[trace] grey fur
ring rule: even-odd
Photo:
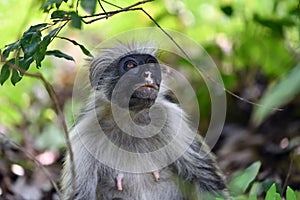
[[[167,91],[163,81],[155,105],[162,107],[166,111],[167,121],[158,134],[149,138],[141,138],[131,137],[123,132],[116,123],[112,114],[110,99],[104,94],[112,89],[111,84],[120,78],[114,73],[114,67],[113,63],[125,55],[133,53],[143,53],[157,55],[157,49],[152,47],[146,48],[148,44],[133,43],[133,45],[126,45],[119,43],[116,48],[104,49],[102,54],[91,62],[90,75],[91,85],[95,90],[88,104],[70,133],[76,173],[76,184],[75,199],[131,200],[179,200],[208,199],[214,196],[228,197],[225,181],[216,164],[215,159],[198,134],[193,138],[196,132],[189,124],[182,109],[176,104],[166,98]],[[149,160],[143,163],[137,163],[133,160],[126,159],[115,153],[114,148],[107,144],[105,138],[110,140],[118,147],[127,151],[137,153],[147,153],[163,147],[171,141],[176,133],[180,135],[175,139],[176,145],[171,147],[164,153],[149,156]],[[62,179],[63,199],[68,199],[71,192],[71,181],[70,162],[68,156],[66,156]],[[160,180],[156,182],[150,171],[142,173],[135,173],[123,171],[110,167],[115,163],[120,163],[120,166],[128,166],[128,169],[145,169],[154,163],[160,173]],[[149,124],[149,109],[145,109],[138,112],[134,111],[130,113],[136,123],[142,126]],[[161,160],[167,160],[176,156],[180,148],[184,148],[185,144],[189,146],[184,153],[168,165],[162,167],[158,166]],[[116,187],[116,178],[121,172],[123,176],[123,191],[118,191]],[[137,129],[135,134],[146,134],[151,130]],[[105,135],[99,133],[99,124]],[[100,162],[107,159],[108,163]],[[151,117],[158,117],[154,113]],[[183,119],[181,125],[177,123]],[[117,114],[122,115],[123,111]]]

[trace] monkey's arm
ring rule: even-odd
[[[68,200],[73,192],[75,200],[92,200],[96,199],[96,192],[98,181],[97,165],[94,158],[84,149],[77,149],[73,147],[73,151],[76,176],[75,180],[76,187],[75,191],[72,191],[72,179],[70,161],[69,157],[67,155],[63,171],[62,183],[63,197],[64,200]]]
[[[196,186],[196,191],[223,197],[227,198],[228,196],[225,182],[223,177],[215,162],[215,159],[213,155],[207,151],[207,149],[202,143],[200,138],[198,141],[194,141],[190,147],[174,164],[177,172],[182,183],[186,185],[190,185],[191,184]]]

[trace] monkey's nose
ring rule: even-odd
[[[144,74],[145,80],[148,82],[146,83],[153,84],[154,82],[154,81],[152,77],[152,72],[148,71],[147,70]]]

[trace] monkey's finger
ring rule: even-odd
[[[155,181],[159,181],[160,180],[160,176],[159,171],[156,171],[152,172],[155,179]]]
[[[117,190],[122,191],[123,189],[122,185],[122,181],[124,176],[122,173],[119,173],[117,176],[116,181],[117,179]]]

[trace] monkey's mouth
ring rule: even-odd
[[[154,84],[146,84],[142,85],[139,85],[135,90],[132,96],[134,98],[144,99],[148,99],[152,100],[156,99],[159,90],[159,86]]]
[[[137,89],[142,88],[146,88],[153,89],[158,91],[159,89],[158,85],[150,84],[144,84],[146,85],[142,85],[137,88]]]

